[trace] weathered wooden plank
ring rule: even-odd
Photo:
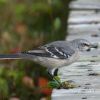
[[[72,81],[72,83],[76,85],[76,88],[70,89],[59,89],[61,90],[54,89],[52,95],[52,100],[67,100],[65,99],[72,100],[84,100],[82,99],[91,100],[100,100],[100,56],[99,58],[100,53],[100,49],[97,49],[97,50],[87,53],[86,52],[80,56],[80,60],[79,60],[71,65],[67,66],[64,66],[66,67],[60,69],[59,71],[59,75],[60,75],[62,81]],[[76,34],[72,35],[70,34],[67,38],[67,40],[72,40],[77,38],[81,38],[88,39],[90,41],[95,43],[99,43],[100,45],[100,36],[96,37],[92,37],[91,34]],[[98,61],[97,59],[98,57]]]
[[[84,34],[88,34],[86,33],[93,34],[99,34],[100,32],[100,23],[98,24],[75,24],[71,25],[73,24],[70,25],[69,23],[68,28],[68,33],[71,34],[81,34],[79,33]]]
[[[59,74],[61,78],[62,81],[72,81],[76,86],[76,88],[72,89],[59,89],[61,90],[54,89],[51,98],[53,100],[84,100],[82,99],[89,100],[100,100],[100,0],[76,0],[71,3],[70,8],[72,9],[70,14],[69,19],[68,29],[69,35],[67,38],[68,41],[71,40],[78,38],[81,38],[86,39],[93,43],[97,43],[99,44],[99,48],[98,49],[87,53],[85,51],[84,55],[82,52],[80,55],[80,59],[76,62],[71,65],[67,66],[64,67],[59,70]]]
[[[71,2],[78,3],[89,3],[87,4],[92,3],[100,3],[100,0],[74,0]]]
[[[70,16],[68,22],[70,24],[79,24],[83,23],[81,24],[88,23],[100,23],[100,14],[94,14],[90,16],[89,15],[81,16],[77,15],[79,16]]]
[[[75,9],[73,10],[77,9],[80,10],[84,9],[88,10],[86,9],[90,10],[88,9],[93,10],[95,9],[96,10],[100,10],[100,4],[95,5],[93,4],[90,5],[86,4],[70,4],[70,9]]]
[[[92,28],[96,29],[100,29],[100,23],[96,24],[71,24],[70,26],[70,23],[68,27],[72,29],[77,29],[82,28],[80,29],[84,28],[87,29],[87,28],[91,29]]]
[[[95,10],[71,10],[70,13],[69,17],[80,16],[86,16],[84,15],[89,16],[99,14],[100,14],[100,9],[98,12]]]
[[[91,62],[81,62],[81,66],[79,62],[76,63],[73,64],[73,65],[65,67],[63,71],[63,69],[60,69],[61,78],[64,80],[62,81],[66,80],[66,79],[71,81],[72,80],[76,86],[80,86],[79,87],[72,89],[65,90],[65,89],[58,90],[54,90],[52,96],[52,100],[67,100],[65,99],[72,100],[80,100],[84,99],[91,100],[99,100],[100,98],[100,74],[99,76],[100,72],[100,67],[99,69],[100,63],[94,62],[95,63]],[[92,73],[96,73],[99,75],[89,75]]]
[[[71,89],[70,88],[69,92],[65,90],[62,89],[61,92],[56,90],[52,93],[56,93],[58,94],[54,94],[53,98],[51,99],[54,100],[100,100],[100,95],[99,97],[100,94],[99,93],[94,95],[93,92],[90,91],[96,91],[94,90],[90,90],[92,89],[88,90],[88,92],[82,92],[82,91],[86,91],[85,89],[81,90],[80,89],[78,90],[76,89],[75,91]],[[56,91],[57,91],[58,92],[56,92]],[[91,93],[90,94],[90,92],[91,92]],[[87,97],[88,97],[88,98],[87,99]],[[80,91],[81,91],[81,92],[80,92]]]
[[[88,34],[94,37],[96,37],[100,35],[100,31],[95,30],[91,31],[83,30],[84,31],[78,30],[80,31],[75,31],[74,33],[70,33],[73,31],[69,32],[68,33],[72,35],[74,36],[77,35],[81,36],[79,35],[81,34]]]
[[[100,9],[98,13],[94,12],[94,13],[88,10],[85,10],[84,12],[84,9],[82,13],[82,9],[81,11],[77,11],[76,15],[75,13],[71,13],[70,11],[69,18],[71,18],[75,17],[73,18],[78,17],[89,17],[87,16],[91,17],[90,16],[96,17],[95,16],[99,17],[98,16],[100,17]],[[73,12],[74,12],[74,11],[73,10]]]
[[[92,35],[87,33],[86,34],[82,34],[80,33],[78,34],[74,34],[70,35],[65,39],[69,40],[67,41],[79,38],[81,38],[89,40],[91,42],[99,43],[100,45],[100,35],[99,33],[97,37],[93,36]]]
[[[84,0],[76,0],[72,2],[71,1],[70,8],[71,9],[98,9],[99,11],[100,7],[100,1],[98,0],[93,0],[95,1],[91,0],[86,0],[88,1]]]

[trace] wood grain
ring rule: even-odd
[[[72,89],[59,89],[61,90],[54,89],[51,97],[52,99],[53,100],[100,100],[100,0],[74,0],[70,5],[71,12],[70,12],[68,28],[69,35],[68,36],[66,39],[68,40],[72,40],[78,38],[83,38],[88,40],[93,43],[97,43],[99,44],[99,48],[96,50],[92,50],[91,52],[87,52],[80,54],[80,59],[76,62],[69,66],[65,66],[65,67],[60,69],[59,72],[60,78],[61,76],[62,81],[72,81],[76,86],[76,88]]]

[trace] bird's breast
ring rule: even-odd
[[[58,68],[69,65],[76,61],[77,60],[79,56],[78,52],[75,53],[70,57],[66,59],[57,59],[53,58],[41,57],[37,57],[37,59],[35,61],[48,68]]]

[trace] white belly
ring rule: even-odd
[[[67,59],[56,59],[52,58],[40,57],[35,60],[35,61],[48,68],[52,68],[50,69],[62,67],[70,64],[74,62],[78,59],[79,56],[78,53],[74,53],[76,54],[72,54],[74,55],[72,56]]]

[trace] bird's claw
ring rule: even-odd
[[[50,81],[49,84],[50,87],[60,89],[66,89],[75,88],[76,86],[69,81],[61,82],[60,78],[58,76],[54,76],[53,81]]]

